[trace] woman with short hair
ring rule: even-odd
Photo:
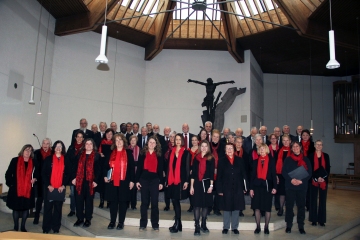
[[[294,204],[296,201],[297,209],[297,222],[300,234],[306,234],[304,229],[306,192],[308,187],[308,180],[310,179],[312,172],[311,165],[309,159],[303,155],[302,150],[302,145],[296,141],[291,144],[291,151],[290,155],[285,159],[284,164],[282,168],[282,174],[285,180],[286,200],[286,212],[285,216],[286,228],[285,233],[291,233],[292,223],[293,225],[294,211],[293,213]],[[304,167],[307,172],[309,176],[298,179],[290,177],[289,173],[300,167]]]
[[[260,225],[261,215],[261,211],[265,211],[265,222],[264,233],[269,235],[269,223],[271,215],[272,200],[273,196],[276,192],[277,184],[276,172],[275,167],[275,159],[269,154],[269,150],[268,146],[263,142],[258,149],[258,158],[253,161],[253,170],[252,175],[250,183],[250,197],[252,198],[251,205],[255,212],[255,219],[257,227],[254,232],[256,234],[260,233],[261,230]]]
[[[177,233],[178,231],[182,231],[181,214],[181,209],[180,200],[188,199],[188,189],[190,169],[190,160],[191,156],[184,146],[184,139],[183,135],[179,133],[175,137],[175,146],[171,152],[168,164],[168,171],[167,178],[168,190],[169,196],[172,201],[174,207],[175,215],[175,221],[172,227],[169,228],[171,233]]]
[[[81,224],[84,227],[89,227],[91,224],[93,209],[94,189],[97,185],[100,180],[101,173],[101,169],[99,165],[100,161],[100,156],[97,152],[97,148],[93,139],[89,138],[84,141],[84,146],[77,158],[73,169],[72,178],[72,182],[75,186],[76,212],[77,220],[74,225],[74,227],[79,227]],[[85,208],[85,215],[84,212],[84,206]]]
[[[140,210],[141,214],[139,231],[143,231],[146,229],[148,221],[148,216],[147,211],[151,202],[151,224],[154,231],[159,231],[159,213],[158,202],[159,192],[163,187],[163,160],[161,154],[161,146],[156,136],[150,136],[144,148],[143,148],[139,157],[138,167],[136,175],[136,186],[138,190],[141,190],[141,205]]]
[[[209,142],[207,140],[203,140],[200,144],[200,148],[194,158],[191,175],[190,193],[192,196],[192,201],[194,208],[195,230],[194,235],[200,235],[200,230],[205,233],[210,231],[209,230],[206,225],[206,221],[208,213],[208,208],[212,206],[213,202],[213,193],[212,195],[214,172],[214,159],[211,153],[210,148]],[[201,228],[199,222],[200,220],[200,208],[201,210],[201,218],[202,216]]]
[[[128,202],[131,198],[130,194],[135,182],[135,170],[133,154],[131,150],[127,149],[127,142],[126,137],[122,134],[115,134],[112,139],[111,153],[109,159],[105,165],[104,165],[102,174],[105,184],[105,193],[104,197],[110,204],[110,222],[107,229],[114,229],[116,220],[118,214],[118,224],[116,229],[121,231],[124,227],[124,223],[128,206]],[[110,170],[111,174],[108,174]]]
[[[12,212],[14,223],[14,230],[17,231],[19,230],[19,218],[22,217],[21,226],[21,232],[27,232],[25,226],[29,213],[29,209],[35,208],[35,201],[33,185],[36,181],[39,174],[36,160],[34,159],[33,148],[31,144],[25,144],[21,149],[17,157],[13,158],[10,162],[9,166],[5,174],[6,185],[9,187],[6,204],[7,207],[14,211]]]
[[[247,176],[244,162],[239,157],[234,154],[235,146],[231,143],[227,143],[225,146],[225,156],[219,159],[218,171],[217,180],[217,192],[220,197],[220,207],[223,211],[223,229],[222,233],[227,234],[230,226],[234,234],[239,234],[238,228],[239,222],[239,211],[245,209],[245,204],[244,195],[247,191],[248,182],[247,181]]]
[[[49,233],[52,228],[54,233],[58,233],[61,226],[62,210],[63,203],[65,199],[66,184],[70,181],[71,167],[70,162],[66,155],[66,149],[64,143],[58,139],[53,145],[52,150],[53,154],[49,156],[45,159],[42,171],[42,175],[44,186],[46,187],[44,203],[44,215],[42,227],[44,233]],[[55,198],[49,195],[56,190],[61,196],[62,192],[64,198],[61,199]]]

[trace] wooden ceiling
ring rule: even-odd
[[[250,49],[265,73],[308,74],[326,76],[343,76],[359,74],[360,70],[359,57],[360,0],[332,0],[332,20],[336,43],[336,58],[341,65],[338,69],[328,70],[325,66],[329,59],[328,33],[330,26],[329,0],[207,0],[206,10],[192,13],[194,0],[173,1],[169,0],[107,0],[107,13],[106,17],[109,36],[146,48],[144,60],[151,60],[164,49],[183,49],[228,51],[238,63],[244,62],[244,50]],[[89,31],[101,32],[101,27],[105,18],[105,0],[37,0],[56,18],[55,34],[60,36]],[[164,12],[159,14],[154,12]]]

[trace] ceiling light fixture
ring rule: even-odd
[[[329,32],[329,45],[330,55],[330,59],[326,66],[326,68],[331,69],[335,69],[340,67],[340,63],[335,59],[335,45],[334,32],[332,29],[332,24],[331,7],[331,0],[329,1],[330,9],[330,26],[331,30]]]
[[[100,48],[100,52],[99,56],[95,59],[95,62],[99,63],[106,64],[108,63],[108,59],[105,54],[106,45],[107,29],[106,23],[107,9],[107,1],[109,0],[106,0],[105,16],[104,25],[102,26],[101,43]]]

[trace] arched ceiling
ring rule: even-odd
[[[329,71],[325,66],[329,58],[328,33],[330,29],[329,12],[329,0],[211,0],[195,2],[193,0],[106,0],[108,4],[106,18],[109,36],[144,47],[145,51],[145,60],[151,60],[164,49],[183,49],[228,51],[239,64],[244,61],[244,50],[250,49],[265,73],[310,74],[310,56],[311,58],[311,75],[340,76],[359,74],[359,30],[360,0],[332,0],[333,28],[335,32],[337,60],[341,63],[341,68]],[[101,32],[101,27],[105,18],[105,0],[38,0],[56,19],[55,35],[61,36],[89,31]],[[199,8],[204,11],[193,11]]]

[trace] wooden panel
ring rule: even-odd
[[[52,16],[56,19],[57,19],[77,14],[85,13],[89,11],[86,4],[81,0],[37,0],[47,11],[51,13]]]

